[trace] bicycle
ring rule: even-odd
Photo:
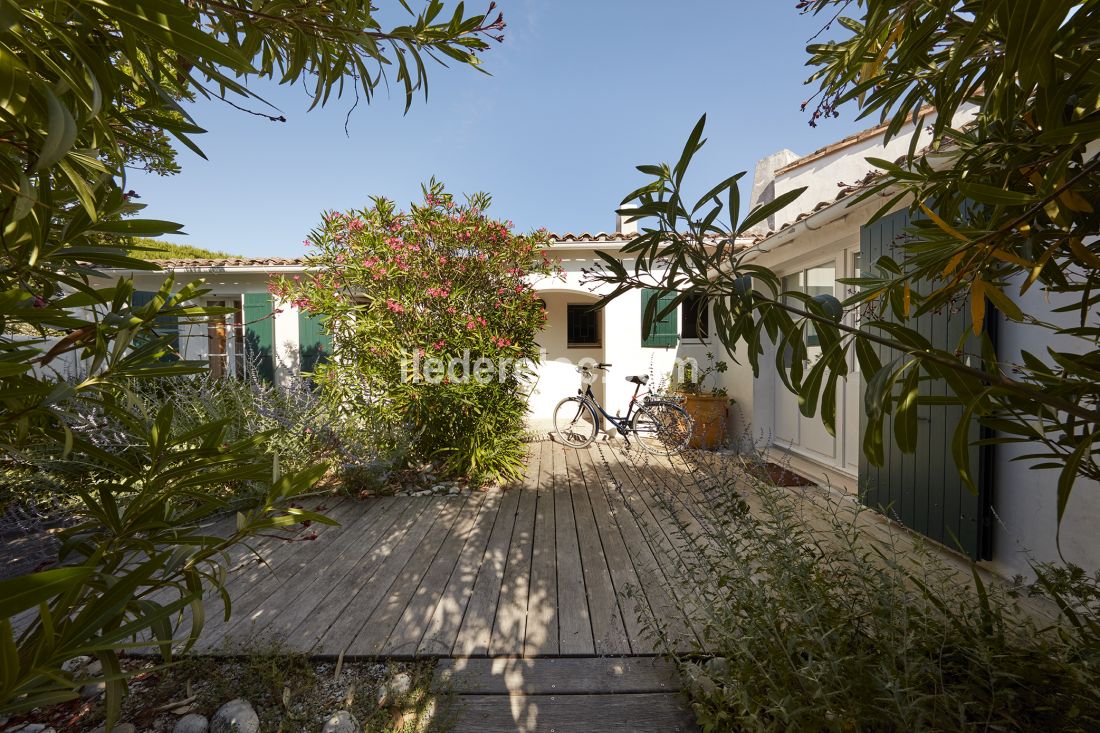
[[[594,367],[580,366],[576,369],[581,375],[581,386],[577,395],[562,399],[555,408],[553,417],[555,433],[561,442],[575,448],[584,448],[594,441],[599,431],[601,416],[610,422],[629,444],[631,435],[635,436],[644,451],[657,455],[668,456],[681,452],[687,447],[693,432],[693,419],[680,406],[670,400],[658,398],[646,393],[639,399],[639,390],[648,384],[649,375],[629,376],[625,379],[636,385],[625,416],[612,415],[606,411],[593,393],[592,386],[596,378],[593,368],[606,371],[613,365],[601,362]]]

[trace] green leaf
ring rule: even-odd
[[[765,220],[788,205],[802,195],[808,187],[800,187],[782,194],[772,201],[756,206],[737,227],[736,234],[742,234],[755,225]]]
[[[1021,192],[998,188],[984,184],[969,182],[959,182],[958,187],[961,194],[978,202],[999,205],[1017,206],[1034,204],[1037,200],[1035,195]]]
[[[54,93],[43,85],[41,89],[47,103],[48,119],[46,138],[39,152],[34,164],[34,169],[38,171],[53,165],[60,161],[72,147],[77,134],[76,123],[71,114]]]
[[[91,575],[92,570],[86,566],[53,569],[0,581],[0,618],[8,618],[51,599],[69,588],[82,583]]]

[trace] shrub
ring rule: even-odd
[[[708,660],[681,656],[696,713],[703,730],[774,731],[930,730],[971,731],[1098,730],[1100,718],[1100,575],[1090,577],[1079,569],[1036,566],[1036,583],[987,581],[975,570],[969,575],[953,569],[935,550],[909,540],[882,539],[853,503],[827,499],[816,487],[804,491],[777,488],[752,477],[765,472],[721,459],[697,457],[693,472],[705,499],[696,508],[705,515],[703,535],[680,531],[697,551],[684,554],[684,578]],[[742,497],[735,489],[751,487]]]
[[[313,376],[330,400],[347,410],[374,410],[385,424],[409,431],[411,459],[440,459],[444,471],[480,479],[512,478],[521,474],[526,403],[522,393],[526,378],[518,368],[539,360],[535,337],[546,319],[541,305],[528,281],[530,275],[551,273],[544,234],[521,236],[511,233],[510,224],[488,218],[484,212],[491,200],[482,193],[460,205],[434,180],[425,190],[425,202],[401,213],[386,199],[376,198],[372,207],[358,211],[325,213],[322,226],[313,232],[306,244],[317,249],[307,259],[311,274],[283,279],[272,286],[273,293],[301,308],[322,315],[326,331],[334,336],[333,355]]]
[[[322,397],[310,381],[301,380],[288,387],[276,387],[260,378],[252,368],[240,379],[217,378],[209,374],[134,385],[134,393],[140,397],[147,412],[154,413],[167,404],[173,405],[176,428],[186,431],[214,422],[224,422],[229,436],[235,440],[258,434],[265,450],[277,457],[282,470],[297,471],[322,461],[328,462],[341,487],[351,490],[375,487],[385,482],[392,460],[398,455],[402,437],[387,433],[370,409],[344,410]]]

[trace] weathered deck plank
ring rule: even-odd
[[[463,509],[453,531],[449,534],[402,613],[390,634],[385,648],[391,653],[402,654],[415,654],[435,611],[466,548],[475,538],[480,519],[486,511],[495,511],[495,506],[487,495],[475,494]]]
[[[581,555],[581,565],[586,587],[596,653],[602,655],[619,655],[632,653],[618,600],[591,505],[587,483],[594,478],[585,476],[585,468],[580,459],[580,451],[574,451],[568,457],[568,468],[574,514]]]
[[[488,654],[512,534],[519,505],[520,491],[512,490],[506,492],[499,508],[497,518],[474,583],[472,593],[452,652],[459,656],[473,656]]]
[[[328,629],[322,634],[317,649],[318,653],[334,655],[345,653],[393,583],[400,575],[413,556],[415,550],[441,518],[449,524],[457,511],[454,500],[433,501],[429,499],[424,510],[410,528],[384,557],[372,577],[358,588],[354,596]]]
[[[689,495],[671,483],[680,469],[669,461],[657,462],[604,442],[579,451],[548,441],[531,443],[524,482],[500,492],[454,497],[389,497],[364,501],[344,500],[329,511],[343,522],[339,527],[319,527],[319,541],[291,543],[264,541],[258,546],[269,567],[241,560],[229,580],[235,615],[228,624],[213,620],[204,631],[200,649],[228,648],[257,635],[269,636],[287,647],[324,655],[548,658],[601,655],[653,654],[656,649],[635,609],[660,620],[683,650],[696,641],[680,609],[690,601],[690,590],[682,588],[681,554],[693,550],[681,537],[678,526],[699,527]]]
[[[553,695],[588,694],[594,692],[627,694],[673,692],[680,688],[679,677],[674,664],[658,657],[518,658],[499,657],[487,658],[442,660],[434,672],[433,689],[458,695],[477,694],[502,694]]]
[[[300,644],[305,649],[319,650],[328,648],[325,643],[331,636],[333,625],[344,616],[346,610],[355,600],[358,591],[367,585],[377,570],[392,553],[407,533],[428,510],[432,503],[419,500],[406,505],[394,524],[386,530],[380,541],[374,543],[367,554],[343,578],[340,584],[332,586],[322,602],[290,635],[296,645]]]
[[[532,549],[541,451],[530,453],[525,481],[522,487],[510,544],[489,650],[490,655],[522,655],[527,628]]]
[[[555,537],[555,502],[553,456],[554,446],[550,441],[542,441],[540,453],[540,478],[537,493],[528,612],[528,631],[525,636],[523,654],[527,656],[557,655],[559,651],[557,568]]]
[[[429,530],[417,545],[397,576],[393,580],[388,590],[347,647],[346,653],[355,656],[379,654],[387,650],[386,642],[433,561],[452,530],[465,505],[474,503],[465,497],[449,498]]]
[[[249,613],[236,615],[236,622],[225,631],[225,637],[239,637],[268,635],[272,638],[281,638],[290,633],[315,610],[331,589],[340,585],[344,574],[356,566],[373,544],[370,540],[381,540],[385,532],[401,513],[402,505],[388,497],[373,503],[361,517],[344,527],[323,551],[326,561],[322,564],[311,564],[301,568],[293,576],[283,576],[269,595]],[[298,590],[293,595],[281,591],[288,586]]]
[[[568,474],[568,455],[572,449],[556,446],[552,447],[556,528],[559,649],[561,654],[595,654],[595,647],[576,523],[571,493],[573,489]]]
[[[493,733],[497,732],[520,733],[531,731],[554,731],[558,733],[589,733],[594,730],[603,733],[670,733],[696,730],[693,719],[680,695],[670,693],[639,694],[541,695],[473,695],[456,697],[459,713],[458,721],[450,730],[454,733]]]
[[[486,496],[482,511],[478,515],[473,532],[463,548],[429,620],[422,631],[421,640],[417,650],[418,655],[449,655],[456,646],[459,632],[492,534],[498,517],[502,496],[498,491]]]

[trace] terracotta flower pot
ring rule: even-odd
[[[694,428],[690,445],[694,448],[713,449],[725,443],[727,429],[727,412],[726,408],[730,400],[727,396],[722,396],[706,394],[684,394],[683,398],[685,411],[693,418]]]

